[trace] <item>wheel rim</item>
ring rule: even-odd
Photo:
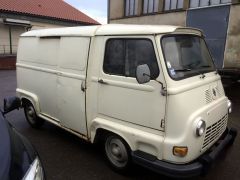
[[[27,119],[28,119],[30,123],[34,124],[36,121],[36,116],[34,108],[31,106],[27,106],[26,109],[26,113]]]
[[[125,146],[121,140],[115,137],[110,137],[106,140],[105,145],[105,150],[109,160],[110,160],[112,164],[119,168],[122,168],[126,166],[128,162],[128,155],[127,150]]]

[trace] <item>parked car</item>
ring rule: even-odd
[[[226,149],[228,144],[232,144],[236,136],[236,131],[227,129],[228,117],[231,112],[231,103],[225,95],[221,80],[205,42],[202,32],[196,29],[170,26],[122,25],[105,25],[99,26],[65,28],[37,30],[24,33],[20,38],[17,59],[17,95],[21,100],[24,108],[27,121],[34,127],[40,127],[44,119],[92,143],[103,141],[105,154],[111,165],[116,170],[123,171],[127,169],[132,161],[146,167],[169,176],[183,177],[194,176],[205,173],[207,169],[220,153]]]
[[[11,111],[20,107],[21,103],[20,99],[16,98],[9,98],[4,100],[4,111],[1,111],[0,116],[0,142],[1,146],[0,151],[0,179],[3,180],[44,180],[44,173],[42,165],[37,152],[33,147],[29,141],[21,134],[5,119],[4,115]]]

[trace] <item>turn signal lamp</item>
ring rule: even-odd
[[[173,154],[176,156],[182,157],[186,156],[188,152],[188,148],[187,147],[183,147],[175,146],[173,148]]]

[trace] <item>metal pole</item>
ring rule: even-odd
[[[9,36],[10,50],[10,54],[12,54],[12,38],[11,29],[11,25],[9,25]]]

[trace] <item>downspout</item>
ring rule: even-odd
[[[12,54],[12,38],[11,25],[9,25],[9,37],[10,51],[11,56]]]

